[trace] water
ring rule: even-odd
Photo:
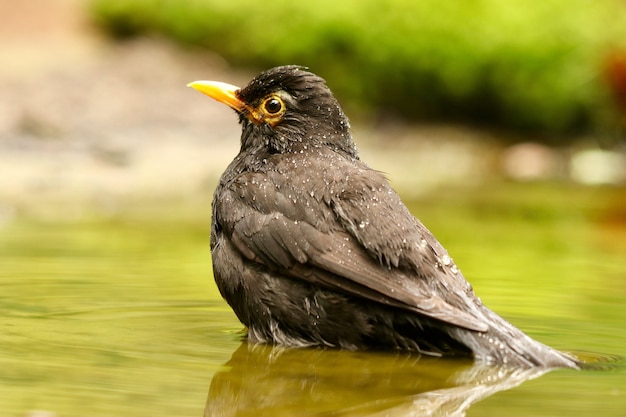
[[[241,326],[220,297],[211,278],[207,210],[179,219],[174,208],[162,216],[129,212],[106,218],[46,222],[23,219],[2,224],[0,239],[0,416],[51,416],[235,416],[411,416],[415,415],[522,416],[532,415],[585,416],[600,412],[605,416],[626,416],[626,307],[626,227],[623,191],[511,186],[480,192],[460,204],[457,194],[441,195],[436,202],[416,201],[412,208],[443,242],[485,303],[533,336],[557,348],[574,352],[595,364],[596,370],[558,370],[545,374],[474,365],[465,361],[425,359],[411,355],[254,347],[242,342]]]

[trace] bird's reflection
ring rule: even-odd
[[[518,369],[476,364],[470,361],[425,358],[413,355],[313,349],[294,349],[248,344],[244,342],[212,380],[204,416],[256,416],[331,415],[354,416],[463,416],[472,404],[500,391],[514,387],[529,379],[542,375],[547,369]]]

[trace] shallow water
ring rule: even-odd
[[[125,213],[109,218],[46,222],[22,219],[2,224],[0,231],[0,416],[34,415],[36,409],[58,416],[200,416],[289,416],[293,415],[346,416],[466,415],[471,416],[586,416],[599,412],[604,416],[626,416],[626,286],[626,221],[623,190],[596,190],[515,186],[512,191],[482,190],[464,201],[454,194],[440,196],[436,202],[416,202],[411,207],[446,246],[485,303],[542,342],[575,353],[595,364],[596,370],[556,370],[546,374],[480,366],[463,361],[426,359],[408,355],[317,350],[292,350],[248,345],[242,341],[241,325],[219,296],[210,274],[208,209],[178,220],[171,210],[166,216]]]

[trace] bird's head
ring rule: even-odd
[[[356,150],[349,132],[349,123],[339,104],[322,78],[298,66],[282,66],[265,71],[253,79],[246,87],[242,88],[216,81],[196,81],[187,85],[233,108],[239,115],[242,126],[242,150],[264,146],[271,152],[285,153],[299,151],[310,147],[327,146],[356,157]]]

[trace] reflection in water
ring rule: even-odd
[[[215,374],[209,390],[205,416],[276,416],[307,415],[374,416],[463,416],[472,404],[500,391],[511,388],[545,373],[548,369],[514,369],[476,364],[470,361],[426,358],[414,355],[353,352],[313,349],[290,349],[260,345],[249,345],[244,341],[221,371]]]

